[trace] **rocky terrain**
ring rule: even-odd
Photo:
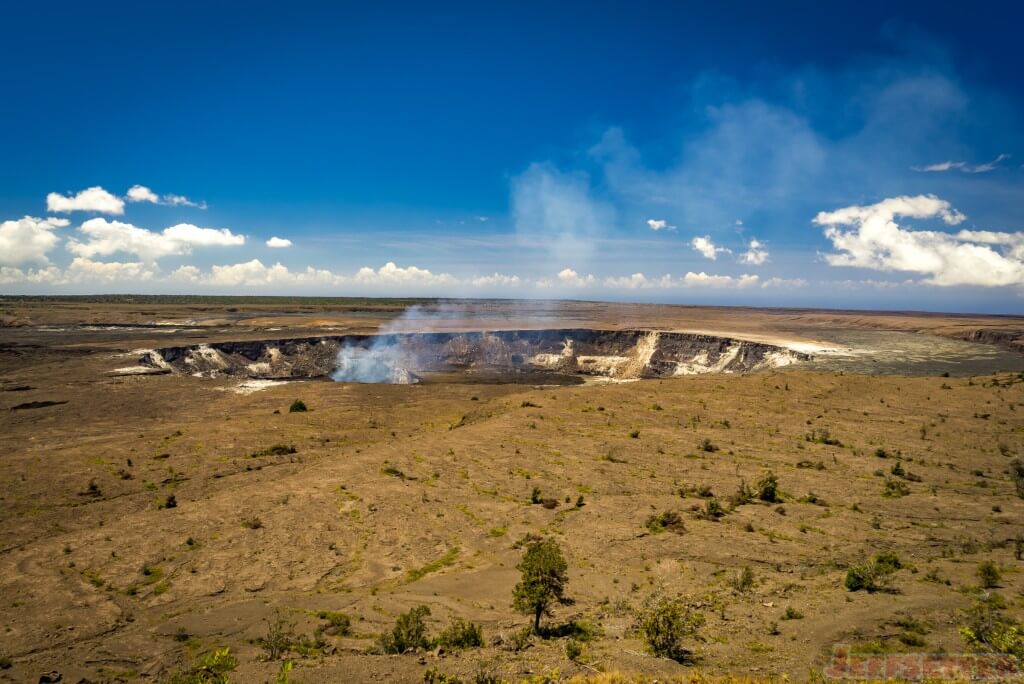
[[[334,311],[327,331],[323,311],[230,311],[236,304],[198,301],[188,318],[145,301],[89,310],[57,302],[52,313],[6,305],[5,315],[30,323],[0,330],[0,682],[36,682],[53,671],[69,682],[187,682],[222,665],[229,682],[276,682],[284,674],[290,682],[556,681],[622,671],[664,681],[706,674],[817,680],[842,658],[972,654],[982,647],[962,631],[983,624],[1011,625],[1023,618],[1024,381],[1017,371],[960,377],[819,372],[800,364],[749,373],[677,374],[679,361],[707,352],[705,367],[727,357],[734,341],[755,334],[737,311],[737,335],[659,337],[652,352],[649,331],[594,320],[590,305],[565,305],[563,325],[511,336],[483,357],[478,335],[448,335],[414,348],[449,365],[512,362],[512,355],[583,374],[589,357],[628,357],[618,368],[647,368],[663,376],[590,384],[427,382],[406,385],[327,382],[340,348],[309,357],[310,378],[192,377],[187,352],[206,346],[245,366],[270,357],[266,341],[370,335],[398,311]],[[536,539],[554,539],[566,561],[566,604],[553,605],[540,634],[528,634],[534,617],[517,609],[513,598],[525,552]],[[692,622],[670,657],[654,649],[642,629],[650,609],[667,601]],[[425,638],[401,655],[385,652],[401,616],[421,615]],[[117,372],[137,364],[141,349],[183,350],[153,376]],[[481,639],[438,640],[456,624],[479,627]],[[838,313],[819,329],[801,328],[803,340],[821,339],[837,326]],[[669,307],[650,316],[656,323],[677,316]],[[761,328],[758,335],[782,337],[784,330]]]

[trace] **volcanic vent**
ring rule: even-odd
[[[513,382],[535,379],[539,376],[576,377],[601,377],[613,380],[660,378],[710,373],[741,373],[782,366],[811,358],[806,355],[768,344],[724,337],[677,332],[640,330],[557,329],[474,332],[439,332],[333,336],[257,341],[223,342],[160,349],[147,352],[139,361],[144,364],[194,376],[287,379],[330,377],[339,381],[371,383],[408,384],[438,376]]]

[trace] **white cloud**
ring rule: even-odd
[[[94,282],[131,281],[145,281],[150,280],[156,275],[156,271],[149,265],[139,262],[98,262],[82,257],[75,257],[65,273],[66,279],[75,282],[89,281]]]
[[[580,288],[581,287],[587,287],[594,284],[595,280],[594,276],[589,274],[585,276],[581,276],[574,270],[570,268],[565,268],[558,273],[558,281],[563,285]]]
[[[134,185],[126,192],[126,198],[131,202],[142,202],[159,203],[159,196],[148,187],[140,185]]]
[[[274,236],[266,241],[266,245],[271,248],[287,248],[293,245],[292,241],[289,239]]]
[[[44,268],[23,270],[19,268],[4,266],[0,266],[0,284],[30,283],[37,284],[56,284],[64,282],[63,272],[58,267],[50,265]]]
[[[654,231],[658,231],[665,230],[672,231],[676,230],[676,226],[670,225],[663,219],[648,219],[646,222],[649,228]]]
[[[294,276],[286,267],[279,263],[266,267],[258,258],[247,262],[229,265],[213,265],[209,274],[202,278],[203,283],[223,286],[264,285],[290,282],[294,281]]]
[[[644,289],[656,286],[656,282],[649,279],[640,271],[629,276],[613,277],[604,278],[604,286],[615,289]]]
[[[801,278],[789,279],[777,277],[773,277],[766,280],[761,283],[761,288],[784,287],[788,287],[792,288],[801,287],[805,287],[808,285],[808,281]]]
[[[689,272],[679,278],[675,278],[670,275],[665,275],[658,278],[649,278],[645,274],[637,272],[629,276],[605,278],[603,282],[606,287],[617,289],[640,289],[657,288],[664,289],[687,288],[745,288],[755,286],[761,283],[759,276],[745,274],[738,276],[718,275],[701,272],[697,273]],[[772,285],[782,284],[778,279],[773,279]]]
[[[920,172],[944,172],[956,169],[965,173],[984,173],[993,171],[998,167],[999,163],[1011,156],[1004,153],[999,155],[990,162],[972,165],[964,161],[946,161],[924,166],[919,166],[911,167],[912,170]]]
[[[729,249],[715,246],[709,235],[694,237],[691,241],[692,248],[700,253],[706,258],[710,260],[717,260],[717,253],[730,253]]]
[[[21,219],[3,221],[0,225],[0,265],[15,266],[25,263],[49,263],[47,255],[60,239],[54,232],[54,228],[65,227],[70,224],[67,219],[49,217],[45,218],[37,218],[26,216]]]
[[[170,194],[165,194],[162,198],[161,203],[173,206],[187,206],[206,210],[207,206],[206,202],[202,201],[198,202],[191,200],[188,198],[180,195]]]
[[[140,185],[134,185],[127,192],[126,197],[129,202],[144,202],[163,205],[174,206],[188,206],[203,209],[207,208],[206,202],[195,202],[184,196],[173,194],[165,194],[162,197],[146,186]]]
[[[762,243],[756,239],[751,239],[748,245],[748,250],[739,256],[739,262],[752,265],[762,265],[768,260],[769,254]]]
[[[954,234],[939,231],[911,230],[896,224],[896,217],[939,219],[948,225],[956,225],[965,220],[965,216],[951,207],[949,203],[932,195],[890,198],[873,205],[848,207],[831,212],[820,212],[813,222],[825,227],[825,234],[839,252],[824,255],[825,260],[832,266],[850,266],[885,271],[905,271],[927,275],[926,283],[944,286],[965,285],[990,286],[1024,285],[1024,233],[1006,233],[987,231],[964,231]],[[843,230],[839,226],[853,226],[851,230]],[[998,252],[993,246],[1002,247]]]
[[[55,192],[47,194],[47,210],[51,212],[60,212],[65,213],[75,211],[84,211],[117,215],[122,215],[124,211],[124,201],[99,186],[95,186],[83,190],[72,196],[65,196]]]
[[[378,269],[367,267],[360,268],[354,275],[339,275],[328,270],[309,267],[300,271],[292,271],[279,262],[267,267],[258,258],[248,262],[226,265],[214,265],[206,275],[191,266],[179,268],[172,275],[176,280],[228,287],[247,286],[287,285],[356,286],[366,287],[455,285],[463,282],[447,273],[435,274],[428,270],[413,266],[401,268],[391,261]]]
[[[220,246],[236,246],[244,244],[245,236],[232,234],[228,229],[201,228],[191,224],[177,224],[158,233],[126,223],[97,218],[84,221],[79,230],[88,237],[88,241],[69,240],[67,247],[69,251],[83,257],[104,256],[119,252],[134,254],[146,261],[153,261],[165,256],[190,254],[193,247]]]
[[[198,283],[201,279],[201,272],[198,267],[190,265],[183,265],[178,268],[168,276],[168,280],[175,281],[193,283]]]
[[[479,276],[471,279],[471,284],[478,287],[491,287],[495,286],[512,287],[518,287],[522,282],[519,276],[496,273],[486,276]]]
[[[704,272],[697,273],[691,272],[687,272],[683,278],[682,283],[687,286],[716,287],[748,287],[759,284],[760,279],[758,275],[754,275],[743,274],[738,277],[708,274]]]
[[[351,280],[361,284],[454,284],[458,282],[456,278],[446,273],[435,274],[428,270],[413,266],[407,267],[399,267],[393,262],[388,262],[376,271],[369,267],[362,267]]]

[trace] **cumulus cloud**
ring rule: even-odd
[[[124,215],[124,201],[99,186],[94,186],[81,191],[74,195],[67,196],[52,192],[47,195],[47,210],[51,212],[66,213],[74,211],[81,211],[101,213],[116,215]]]
[[[294,281],[294,277],[285,266],[279,263],[266,267],[258,258],[247,262],[229,265],[212,265],[211,272],[202,280],[208,284],[230,286],[250,285],[264,285]]]
[[[606,287],[614,289],[644,289],[658,286],[659,282],[648,278],[640,271],[629,276],[609,277],[605,278],[603,283]],[[668,275],[664,277],[671,279]]]
[[[663,230],[672,231],[676,231],[676,226],[668,224],[666,220],[662,219],[648,219],[646,222],[649,228],[655,232]]]
[[[738,287],[742,288],[757,285],[760,281],[759,276],[755,275],[743,274],[737,277],[725,275],[714,275],[703,272],[696,273],[692,272],[687,272],[682,279],[683,284],[689,286],[718,287]]]
[[[453,284],[458,281],[448,273],[435,274],[428,270],[413,266],[405,267],[399,267],[393,262],[388,262],[378,270],[368,267],[362,267],[352,279],[356,282],[364,284]]]
[[[93,218],[84,222],[78,230],[88,238],[85,242],[74,239],[68,241],[67,249],[75,254],[83,257],[105,256],[119,252],[133,254],[146,261],[153,261],[165,256],[190,254],[193,247],[224,246],[236,246],[244,244],[245,236],[232,234],[228,229],[203,228],[190,224],[178,224],[167,228],[159,233],[118,221],[109,221],[103,218]]]
[[[126,192],[126,199],[130,202],[144,202],[163,205],[174,206],[188,206],[203,209],[207,206],[205,202],[195,202],[184,196],[173,194],[165,194],[162,197],[146,186],[140,185],[134,185]]]
[[[209,273],[204,274],[191,267],[180,268],[172,275],[180,280],[227,287],[246,286],[289,285],[356,286],[371,287],[394,286],[431,286],[460,284],[460,280],[447,273],[436,274],[428,270],[413,266],[399,267],[393,262],[388,262],[378,269],[363,266],[353,275],[336,274],[329,270],[309,267],[303,270],[293,271],[279,262],[267,267],[258,258],[244,263],[212,266]]]
[[[716,260],[719,253],[730,253],[730,249],[716,246],[708,235],[695,237],[691,241],[692,248],[700,253],[706,258],[710,260]]]
[[[6,266],[0,266],[0,284],[30,283],[35,284],[60,284],[65,282],[63,271],[57,267],[52,265],[44,268],[34,269],[24,269]]]
[[[159,203],[159,196],[148,187],[140,185],[134,185],[126,192],[126,197],[129,202],[140,202]]]
[[[952,170],[958,170],[965,173],[986,173],[995,170],[1002,161],[1009,158],[1011,156],[1004,153],[999,155],[991,161],[979,164],[970,164],[964,161],[946,161],[924,166],[917,166],[911,167],[912,170],[920,172],[944,172]]]
[[[639,272],[629,276],[619,277],[608,277],[603,281],[605,286],[614,289],[637,289],[658,288],[662,289],[685,288],[746,288],[758,285],[767,286],[769,282],[774,286],[795,282],[776,278],[762,282],[759,276],[746,274],[735,276],[688,272],[681,277],[677,278],[667,274],[660,277],[649,277]]]
[[[570,268],[565,268],[559,272],[557,276],[559,283],[572,287],[586,287],[594,284],[595,280],[594,276],[590,274],[582,276],[574,270]]]
[[[1024,285],[1024,233],[963,230],[955,234],[939,231],[909,229],[897,224],[896,217],[938,220],[953,227],[967,218],[947,202],[933,195],[891,197],[873,205],[848,207],[829,212],[820,212],[813,222],[825,228],[825,234],[838,252],[823,256],[829,265],[858,267],[884,271],[904,271],[926,275],[925,283],[943,286],[967,285],[988,286]]]
[[[471,284],[477,287],[492,287],[496,286],[509,287],[515,287],[520,285],[523,281],[516,275],[506,275],[495,272],[491,275],[474,277],[470,280]]]
[[[274,236],[266,241],[266,245],[271,248],[287,248],[293,245],[292,241],[289,239]]]
[[[0,225],[0,265],[15,266],[26,263],[36,263],[45,264],[49,262],[47,255],[59,240],[53,229],[69,225],[69,220],[60,218],[37,218],[26,216],[21,219],[3,221]]]
[[[65,278],[72,282],[83,282],[148,281],[156,275],[156,270],[150,265],[140,262],[104,262],[94,261],[84,257],[75,257],[66,270]]]
[[[739,256],[739,262],[751,265],[762,265],[767,262],[769,255],[768,251],[764,247],[763,243],[756,239],[751,239],[748,244],[748,250]]]

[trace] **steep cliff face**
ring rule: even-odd
[[[810,358],[806,355],[767,344],[714,336],[646,330],[605,331],[584,329],[366,335],[216,343],[158,349],[146,353],[141,360],[143,364],[170,369],[178,373],[211,377],[225,376],[271,379],[330,377],[340,381],[395,383],[416,382],[422,374],[455,372],[505,374],[533,371],[570,375],[600,376],[615,379],[659,378],[708,373],[737,373],[787,365]]]
[[[1002,329],[982,328],[955,335],[957,338],[972,342],[994,345],[1007,349],[1020,352],[1024,351],[1024,334],[1017,330],[1009,329]]]

